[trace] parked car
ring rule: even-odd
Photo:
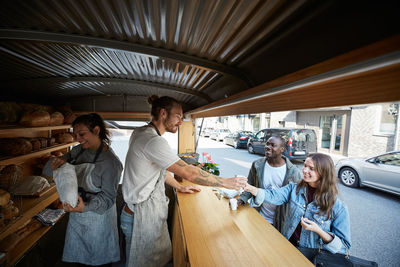
[[[215,130],[212,128],[209,127],[202,129],[200,136],[205,137],[210,137],[211,133]]]
[[[248,139],[253,136],[253,132],[249,131],[237,131],[235,132],[230,134],[226,136],[225,137],[223,141],[225,144],[230,145],[237,149],[238,148],[247,148]]]
[[[223,141],[224,137],[230,134],[231,133],[230,130],[226,129],[216,129],[215,131],[211,133],[210,138],[211,139],[218,141]]]
[[[346,158],[338,161],[335,166],[338,177],[344,185],[351,187],[367,186],[398,195],[400,195],[400,151],[393,151],[369,158]]]
[[[249,153],[257,153],[263,155],[265,154],[265,145],[268,139],[272,136],[279,136],[283,137],[286,141],[286,148],[283,154],[291,160],[305,160],[310,152],[317,152],[317,140],[316,136],[315,131],[311,129],[277,128],[269,128],[258,131],[255,136],[249,139],[247,147]]]

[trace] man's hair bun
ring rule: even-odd
[[[148,97],[148,102],[149,104],[153,104],[158,98],[159,100],[159,96],[155,95],[151,95],[153,96]]]

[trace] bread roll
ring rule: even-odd
[[[48,126],[50,122],[50,114],[46,111],[42,110],[38,110],[30,113],[28,112],[23,114],[21,119],[19,123],[24,126],[31,127],[35,127]]]
[[[2,209],[3,215],[5,220],[9,220],[13,218],[18,216],[19,214],[19,210],[14,204],[12,201],[9,201],[9,202],[6,206],[2,207]]]
[[[56,143],[70,143],[74,141],[73,135],[70,133],[60,133],[56,135],[55,134]]]
[[[64,115],[61,113],[57,111],[53,113],[50,116],[50,125],[62,125],[64,122]]]
[[[0,189],[0,206],[5,206],[9,203],[10,197],[10,196],[9,192],[6,191],[2,189]]]
[[[2,154],[8,156],[12,156],[23,155],[31,152],[32,150],[32,145],[30,141],[24,138],[2,138],[4,139],[0,139],[0,154]]]

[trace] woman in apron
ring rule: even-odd
[[[74,165],[78,180],[79,191],[78,204],[74,207],[64,203],[64,209],[70,213],[65,240],[64,250],[62,260],[66,262],[73,262],[91,266],[111,266],[111,262],[120,261],[120,253],[118,235],[116,204],[117,189],[123,168],[121,163],[110,147],[109,133],[101,117],[95,113],[80,116],[72,123],[75,139],[81,144],[74,147],[70,152],[59,158],[55,158],[50,161],[50,166],[53,171],[67,162]]]

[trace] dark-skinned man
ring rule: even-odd
[[[271,188],[279,188],[286,185],[291,182],[297,182],[302,179],[300,170],[287,159],[283,154],[286,142],[281,136],[272,136],[267,141],[265,148],[265,157],[255,160],[252,165],[248,175],[248,183],[258,188],[262,188],[266,189]],[[287,208],[286,204],[276,207],[275,205],[264,203],[258,210],[263,217],[272,224],[279,231],[281,231],[281,226],[284,219]],[[243,192],[238,199],[238,205],[243,205],[253,196],[248,192]]]

